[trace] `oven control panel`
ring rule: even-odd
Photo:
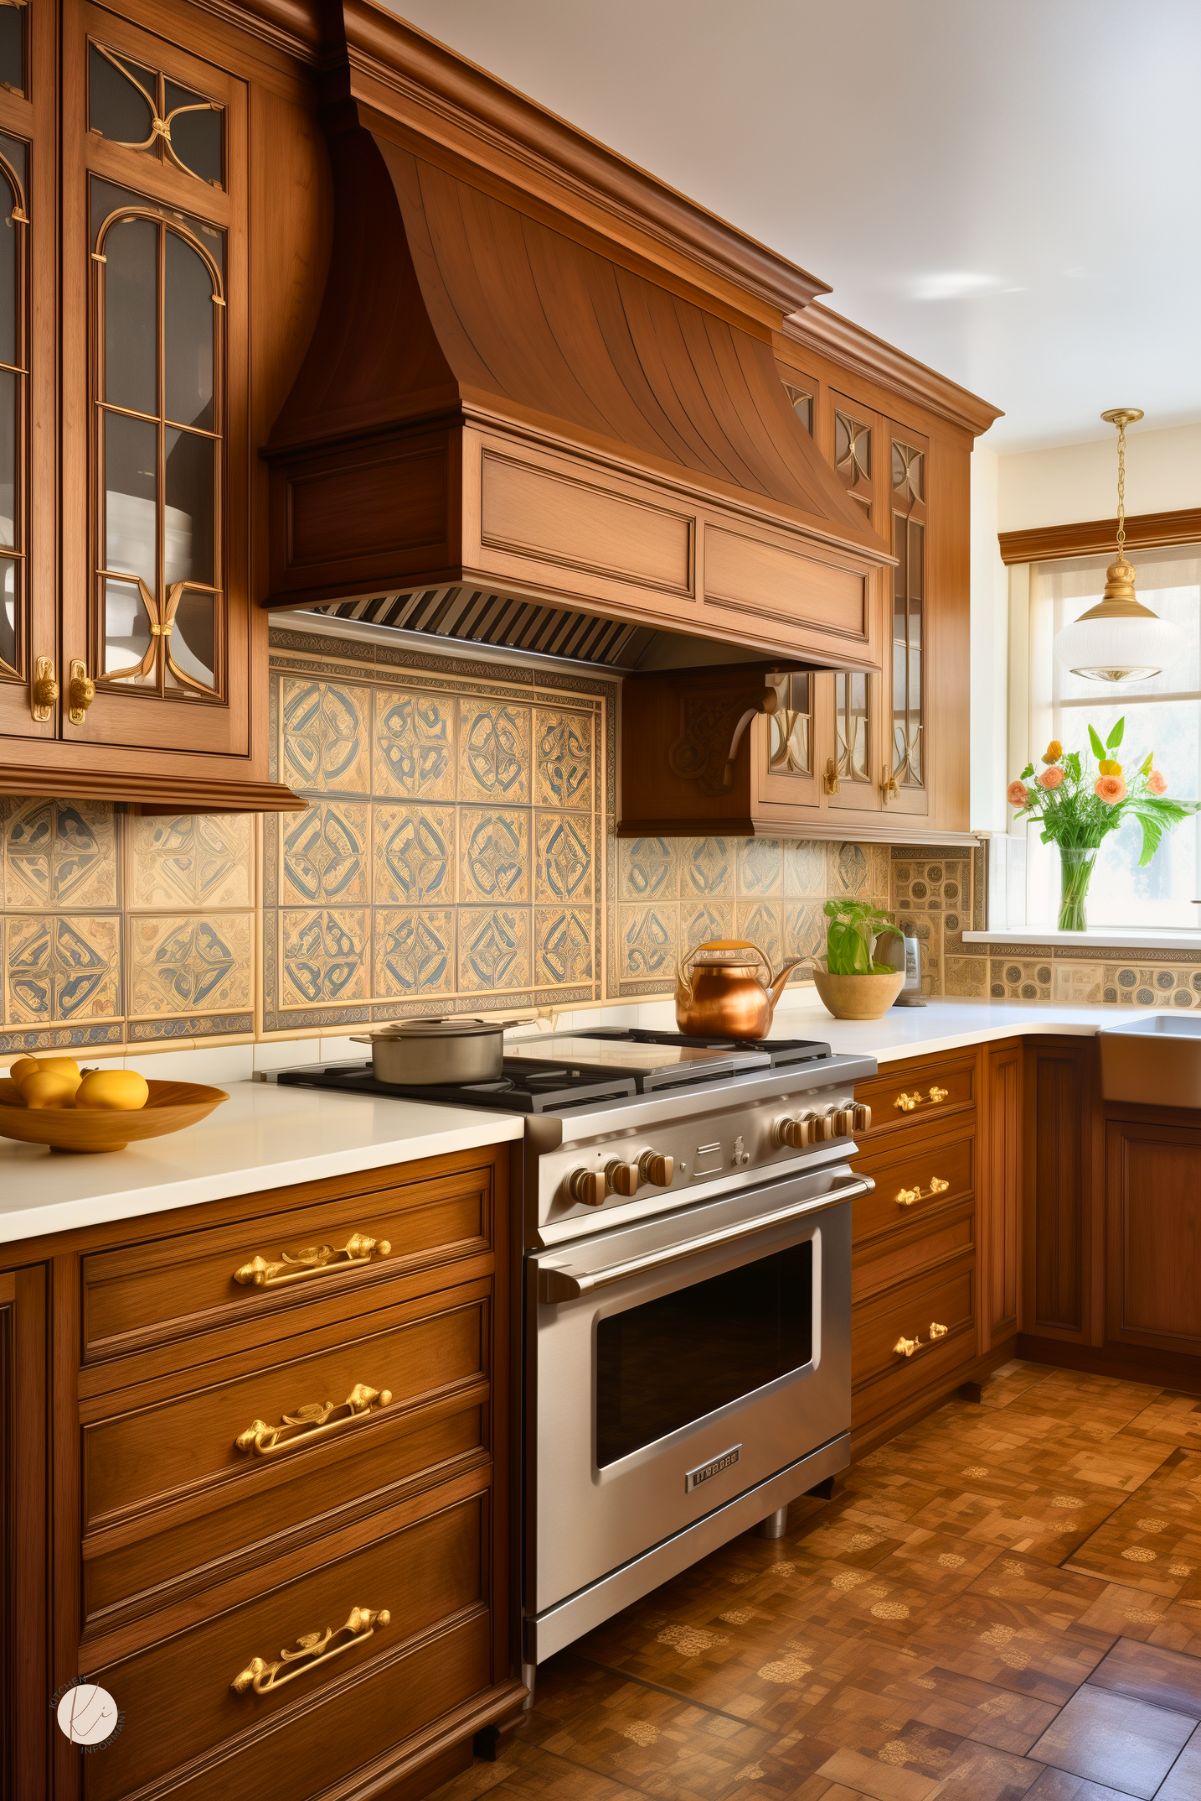
[[[769,1096],[663,1120],[661,1124],[621,1127],[615,1123],[594,1138],[580,1138],[538,1158],[539,1228],[555,1237],[593,1228],[601,1211],[632,1218],[685,1202],[694,1188],[707,1190],[722,1180],[733,1186],[758,1172],[793,1165],[836,1144],[844,1157],[851,1152],[847,1142],[870,1125],[870,1110],[842,1088]]]

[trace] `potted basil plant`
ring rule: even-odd
[[[827,923],[825,967],[815,963],[813,981],[823,1005],[836,1019],[865,1020],[881,1018],[897,998],[904,981],[904,971],[874,960],[875,942],[882,932],[896,930],[887,913],[869,903],[850,900],[830,900],[824,906]]]

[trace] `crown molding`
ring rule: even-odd
[[[1106,552],[1115,549],[1117,518],[1110,518],[999,533],[998,537],[1001,559],[1005,565],[1023,564]],[[1147,549],[1201,541],[1201,507],[1126,517],[1126,549]]]
[[[819,302],[784,320],[783,334],[789,341],[813,350],[855,372],[880,383],[977,437],[1002,416],[1002,410]]]

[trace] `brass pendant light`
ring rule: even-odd
[[[1169,663],[1176,651],[1179,635],[1176,628],[1138,600],[1135,593],[1135,570],[1125,557],[1125,480],[1127,427],[1144,418],[1141,408],[1114,408],[1101,413],[1102,420],[1116,427],[1118,438],[1116,559],[1109,565],[1101,600],[1058,633],[1055,649],[1061,666],[1080,677],[1112,683],[1150,679]]]

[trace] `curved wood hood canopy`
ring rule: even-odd
[[[778,258],[764,279],[769,253],[747,240],[745,287],[735,281],[739,235],[425,38],[370,8],[342,7],[345,53],[327,112],[334,183],[334,234],[324,301],[309,351],[265,453],[272,467],[271,605],[315,605],[460,584],[822,664],[878,667],[883,629],[874,572],[892,560],[794,415],[772,353],[771,332],[821,285]],[[607,157],[629,176],[620,232],[584,205],[566,152]],[[545,121],[554,155],[530,176],[529,130]],[[725,232],[723,268],[697,254],[698,242]],[[446,127],[451,83],[460,133]]]

